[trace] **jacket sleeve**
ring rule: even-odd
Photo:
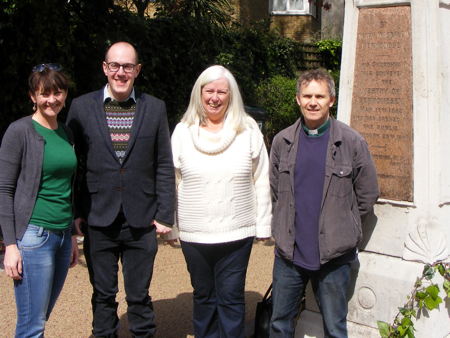
[[[5,245],[15,244],[16,242],[15,220],[14,209],[14,197],[17,185],[17,181],[21,170],[22,155],[23,149],[23,135],[20,135],[19,130],[13,125],[9,127],[4,135],[0,149],[0,223],[3,235]]]
[[[174,222],[175,194],[175,175],[171,147],[170,136],[166,112],[166,107],[163,102],[161,108],[161,115],[158,132],[155,152],[156,168],[156,185],[157,203],[158,205],[155,220],[171,226]]]
[[[379,189],[377,179],[376,169],[368,148],[367,142],[362,138],[357,143],[357,147],[353,166],[354,170],[353,175],[353,179],[354,189],[358,203],[359,212],[362,219],[371,211],[379,196]]]
[[[279,168],[280,157],[279,150],[279,138],[277,134],[273,140],[271,149],[270,154],[270,166],[269,171],[270,183],[272,203],[273,208],[278,199],[278,190]]]
[[[74,218],[86,218],[86,215],[82,214],[80,205],[80,201],[82,182],[84,178],[86,170],[85,152],[82,148],[82,140],[83,136],[82,127],[78,118],[78,108],[77,99],[74,99],[71,104],[66,122],[66,126],[67,125],[72,134],[76,154],[77,158],[77,166],[76,175],[74,181],[72,195],[73,193],[73,200]]]

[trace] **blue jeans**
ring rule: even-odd
[[[253,242],[253,236],[240,240],[226,243],[212,244],[205,244],[185,242],[181,241],[182,249],[191,278],[191,283],[194,289],[193,298],[193,314],[194,334],[196,338],[245,338],[245,281],[248,264]]]
[[[294,337],[296,319],[298,315],[301,300],[304,294],[307,283],[311,280],[312,288],[318,305],[322,315],[325,337],[331,337],[342,338],[347,337],[347,333],[346,318],[348,310],[348,303],[347,294],[350,284],[350,274],[351,270],[350,263],[340,264],[324,264],[319,271],[313,271],[304,269],[283,258],[276,256],[275,259],[273,273],[273,289],[272,293],[273,301],[273,312],[271,322],[270,338],[285,337]]]
[[[16,337],[44,337],[44,332],[45,322],[49,317],[52,310],[61,291],[69,268],[71,255],[71,233],[70,229],[63,231],[50,231],[38,226],[29,224],[22,239],[17,241],[17,244],[21,254],[23,263],[22,279],[14,281],[15,294],[17,311]]]

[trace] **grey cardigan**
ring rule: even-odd
[[[6,131],[3,137],[0,149],[0,223],[4,239],[5,245],[15,244],[17,240],[22,238],[25,232],[32,214],[39,188],[41,178],[44,149],[44,140],[37,132],[33,126],[31,116],[27,116],[16,121],[11,124]],[[71,135],[67,128],[65,130],[71,143],[73,143]]]

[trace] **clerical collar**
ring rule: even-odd
[[[319,137],[323,135],[328,129],[330,125],[331,118],[328,118],[319,128],[315,129],[310,129],[303,123],[302,122],[302,127],[306,134],[311,137]]]

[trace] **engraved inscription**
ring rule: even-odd
[[[411,18],[409,5],[383,8],[361,8],[359,14],[354,82],[351,117],[351,126],[357,130],[366,138],[377,168],[382,198],[393,200],[412,201],[413,195],[413,158],[412,71]]]

